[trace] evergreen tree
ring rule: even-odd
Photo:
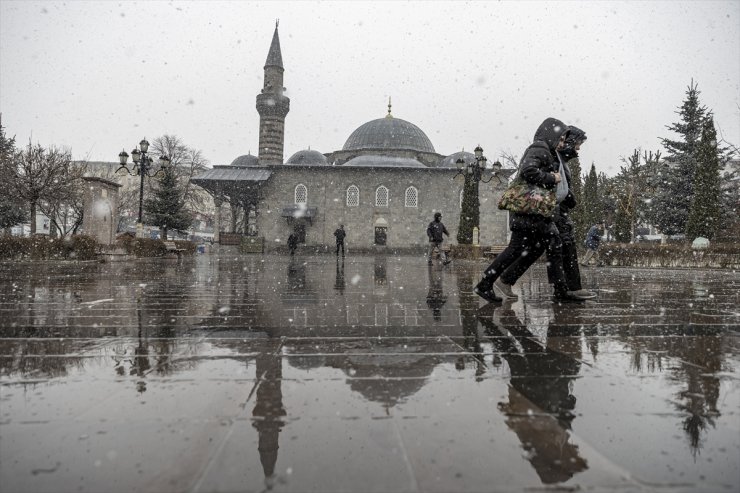
[[[718,147],[716,132],[711,113],[704,122],[700,141],[697,150],[697,168],[694,181],[694,192],[687,222],[686,231],[687,238],[692,240],[699,236],[711,239],[716,234],[722,220],[721,211],[721,194],[720,185],[721,151]]]
[[[15,144],[15,138],[6,138],[5,130],[0,120],[0,229],[4,230],[6,234],[10,234],[10,228],[25,221],[27,216],[23,202],[19,198],[14,186],[14,166],[13,162],[16,153]]]
[[[466,173],[465,178],[459,224],[457,236],[457,240],[458,244],[472,244],[474,227],[479,226],[479,206],[478,183],[472,173]]]
[[[581,176],[581,168],[579,158],[574,158],[567,162],[571,177],[571,181],[569,184],[570,189],[576,201],[576,207],[569,213],[574,223],[574,237],[577,238],[585,237],[588,227],[583,222],[583,194]]]
[[[598,180],[595,165],[592,163],[589,173],[586,177],[584,183],[582,200],[581,204],[578,208],[582,226],[583,229],[577,232],[577,239],[580,243],[585,240],[585,236],[589,228],[602,218],[603,212],[598,194]]]
[[[144,205],[144,210],[147,224],[159,226],[161,233],[161,238],[166,241],[168,230],[174,230],[181,232],[190,227],[192,220],[191,214],[186,210],[184,201],[178,183],[176,174],[172,166],[163,170],[151,197],[147,198]]]
[[[680,136],[680,140],[673,140],[666,138],[660,139],[667,152],[665,160],[670,168],[662,187],[657,191],[654,201],[654,221],[663,234],[677,234],[685,232],[687,219],[694,192],[693,185],[697,159],[697,150],[708,108],[700,104],[698,87],[692,79],[686,93],[686,98],[677,113],[681,121],[666,127]]]

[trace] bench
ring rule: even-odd
[[[178,258],[187,250],[183,248],[179,248],[174,241],[165,241],[164,244],[168,254],[169,253],[171,252],[177,254]]]
[[[488,250],[484,252],[484,256],[492,258],[503,252],[507,247],[509,245],[492,245],[489,250]]]

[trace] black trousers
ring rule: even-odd
[[[336,255],[340,254],[339,253],[340,247],[341,247],[343,257],[345,254],[344,240],[336,243]]]
[[[515,269],[508,276],[514,276],[518,279],[526,270],[546,249],[545,237],[535,231],[512,231],[511,239],[506,249],[500,253],[483,273],[483,278],[479,283],[477,287],[483,291],[487,291],[491,289],[495,280],[511,268]],[[506,278],[501,279],[508,284],[514,284],[509,282]],[[533,261],[529,262],[530,257]]]
[[[509,267],[505,271],[500,277],[505,284],[513,285],[537,260],[543,253],[547,252],[547,270],[549,283],[554,285],[555,291],[560,294],[570,291],[576,291],[581,289],[580,273],[575,245],[571,242],[563,243],[559,235],[554,230],[547,234],[545,239],[539,243],[537,247],[530,254],[521,256]]]

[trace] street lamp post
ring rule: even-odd
[[[474,228],[479,227],[480,218],[479,205],[479,182],[488,183],[495,177],[496,177],[502,168],[501,162],[495,161],[490,169],[487,166],[487,159],[483,154],[483,149],[478,145],[474,150],[475,160],[468,163],[461,157],[456,162],[458,169],[456,176],[463,175],[465,180],[464,185],[460,221],[457,237],[458,244],[471,244],[473,241],[473,232]],[[487,180],[483,177],[487,170],[491,170],[491,175]]]
[[[117,172],[122,169],[133,176],[140,175],[139,201],[138,220],[136,228],[136,237],[139,238],[143,237],[143,204],[144,182],[145,176],[154,176],[161,171],[166,170],[170,163],[170,159],[165,155],[159,156],[159,169],[152,173],[153,161],[148,155],[149,142],[144,138],[139,144],[140,150],[136,148],[132,151],[133,166],[130,170],[127,164],[129,155],[123,150],[119,155],[119,159],[121,166],[115,171]]]

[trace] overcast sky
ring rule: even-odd
[[[75,159],[114,161],[123,147],[129,152],[142,138],[174,133],[215,164],[228,164],[239,154],[257,154],[259,118],[254,101],[262,86],[263,68],[277,18],[291,110],[286,119],[285,157],[308,147],[325,153],[340,149],[349,135],[363,123],[386,115],[388,97],[392,96],[394,116],[414,123],[428,135],[438,153],[446,155],[481,144],[491,161],[505,151],[520,156],[541,120],[552,115],[585,130],[590,138],[581,151],[582,160],[611,175],[617,171],[621,158],[636,148],[660,150],[660,137],[676,137],[664,127],[678,120],[676,112],[693,77],[699,86],[701,102],[714,112],[716,125],[727,141],[740,145],[740,1],[556,2],[158,2],[38,2],[1,0],[0,5],[0,109],[7,134],[23,142],[70,146]]]

